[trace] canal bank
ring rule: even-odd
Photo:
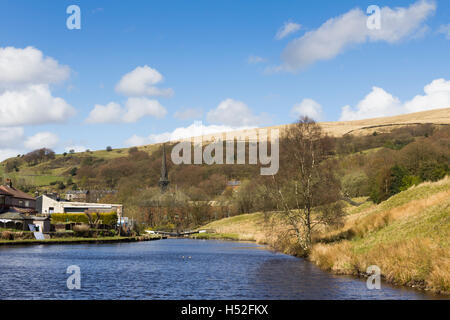
[[[111,243],[130,242],[151,241],[165,239],[168,237],[158,236],[135,236],[133,237],[115,237],[93,238],[58,238],[43,240],[30,239],[26,240],[4,240],[0,241],[0,246],[30,245],[51,245],[74,244],[94,244]]]

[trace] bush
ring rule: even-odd
[[[76,232],[85,232],[90,230],[90,229],[89,225],[85,224],[80,224],[82,225],[76,225],[73,227],[73,231]]]
[[[14,234],[11,232],[7,231],[3,231],[1,234],[1,239],[6,240],[14,240]]]
[[[81,224],[83,225],[75,225],[73,228],[73,230],[75,237],[92,237],[92,233],[90,229],[90,226],[86,224]]]
[[[442,179],[447,175],[450,174],[450,169],[447,164],[443,163],[425,162],[420,166],[419,171],[420,178],[425,181],[438,181]]]
[[[70,171],[70,175],[72,176],[76,176],[77,174],[78,168],[77,167],[73,167]]]
[[[84,223],[88,224],[89,222],[88,216],[84,213],[55,213],[51,215],[51,222],[54,224],[60,222],[65,222]],[[94,217],[94,221],[97,217],[104,223],[102,224],[113,225],[117,224],[117,212],[110,212],[108,213],[94,213],[90,214]]]

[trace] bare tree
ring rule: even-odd
[[[272,177],[273,187],[273,194],[281,211],[294,232],[301,247],[306,253],[310,250],[312,243],[312,232],[317,226],[337,223],[342,216],[342,206],[339,200],[341,196],[340,184],[334,173],[333,162],[330,157],[333,153],[333,140],[324,134],[320,126],[307,117],[303,117],[287,131],[281,142],[281,169],[278,175]]]

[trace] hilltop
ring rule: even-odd
[[[378,133],[390,132],[395,129],[420,124],[432,124],[437,126],[446,125],[450,125],[450,108],[443,108],[434,110],[405,114],[396,116],[376,118],[360,120],[348,121],[320,122],[321,126],[328,135],[335,137],[341,137],[348,134],[359,136],[371,134],[375,131]],[[291,125],[281,125],[262,128],[268,130],[279,129],[281,133]],[[250,130],[242,130],[238,131],[231,131],[230,134],[237,136],[244,136]],[[209,141],[214,135],[204,135],[203,140]],[[225,139],[227,135],[223,134],[223,139]]]

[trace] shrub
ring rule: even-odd
[[[3,231],[1,234],[1,239],[6,240],[14,240],[14,234],[11,232],[7,231]]]
[[[73,227],[73,231],[78,232],[85,232],[90,230],[90,229],[89,225],[85,224],[80,224],[82,225],[76,225]]]
[[[448,174],[450,173],[450,169],[447,164],[443,163],[425,162],[420,166],[419,171],[420,178],[425,181],[438,181],[442,179]]]
[[[70,175],[73,176],[77,175],[78,168],[77,167],[73,167],[70,171]]]
[[[51,215],[52,223],[65,222],[84,223],[88,224],[89,222],[88,216],[84,213],[55,213]],[[117,212],[109,212],[107,213],[92,213],[91,215],[97,217],[101,220],[103,224],[111,225],[115,225],[117,222]]]
[[[75,225],[73,228],[74,235],[77,237],[91,237],[92,233],[90,229],[90,226],[86,224],[81,224],[83,225]]]

